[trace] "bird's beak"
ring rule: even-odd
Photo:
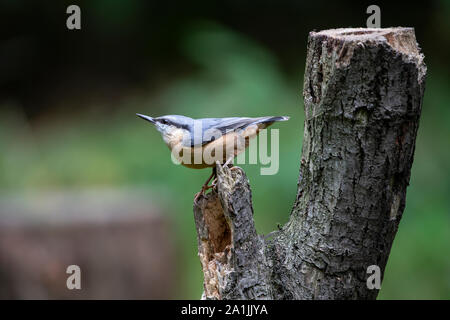
[[[154,124],[157,122],[151,117],[141,114],[136,113],[136,115],[143,119],[148,121]]]

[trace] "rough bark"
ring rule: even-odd
[[[375,299],[379,290],[367,288],[367,266],[378,265],[383,274],[395,234],[404,209],[423,97],[426,68],[412,28],[389,28],[385,29],[340,29],[309,33],[303,95],[305,108],[304,135],[297,196],[288,223],[268,240],[257,234],[254,227],[250,187],[245,173],[239,168],[233,169],[217,167],[218,178],[217,191],[211,192],[194,205],[195,222],[197,227],[199,254],[204,274],[204,299]]]

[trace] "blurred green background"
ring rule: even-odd
[[[287,221],[296,193],[303,128],[303,104],[301,94],[308,31],[339,27],[364,27],[368,16],[364,11],[373,2],[327,2],[319,0],[300,3],[296,1],[243,3],[239,1],[185,3],[177,0],[169,3],[142,1],[78,1],[82,14],[82,31],[68,31],[65,26],[67,1],[2,1],[0,5],[0,194],[7,195],[46,190],[136,186],[153,194],[154,205],[165,208],[173,225],[177,259],[175,267],[176,286],[172,298],[198,299],[202,291],[202,273],[197,254],[197,243],[192,210],[193,197],[209,174],[209,170],[192,170],[172,164],[169,151],[156,130],[135,116],[136,112],[152,115],[179,114],[195,117],[289,115],[292,120],[275,126],[280,129],[280,170],[275,176],[261,176],[257,165],[243,165],[252,186],[256,226],[259,233],[266,234]],[[428,72],[423,108],[406,208],[391,252],[379,299],[450,299],[450,87],[449,76],[450,2],[441,0],[414,4],[410,2],[380,3],[382,26],[415,26],[417,39],[425,55]]]

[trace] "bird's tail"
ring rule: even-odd
[[[279,121],[285,121],[289,120],[290,117],[286,116],[271,116],[269,117],[264,117],[260,118],[261,120],[257,122],[260,123],[271,123]]]

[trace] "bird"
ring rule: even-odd
[[[214,180],[211,186],[208,186],[209,182],[216,176],[216,163],[218,162],[224,166],[228,166],[233,159],[247,148],[249,144],[249,140],[257,136],[261,130],[266,128],[276,122],[289,120],[289,116],[269,116],[252,118],[246,117],[207,118],[195,119],[181,115],[166,115],[158,117],[151,117],[140,113],[136,113],[137,116],[153,124],[157,130],[161,133],[163,140],[170,150],[176,161],[186,167],[194,169],[200,169],[210,167],[214,168],[212,173],[203,185],[201,190],[194,198],[195,203],[204,192],[215,185]]]

